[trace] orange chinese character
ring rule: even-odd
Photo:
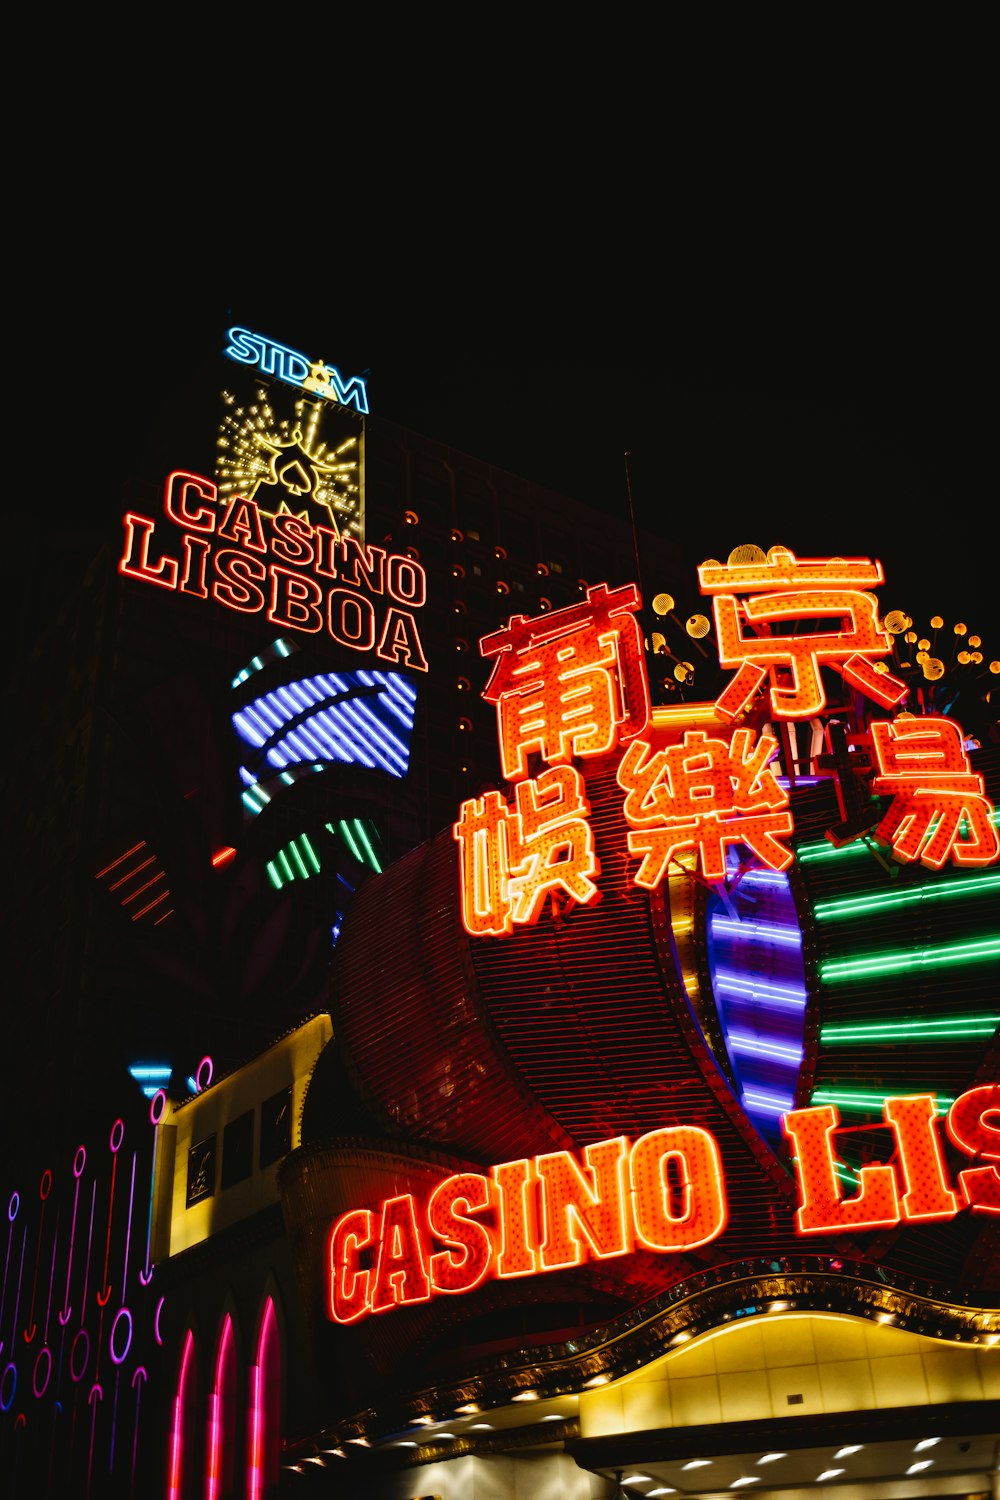
[[[726,869],[725,846],[742,843],[770,868],[781,871],[791,863],[794,854],[779,841],[792,833],[793,823],[786,791],[779,786],[769,765],[778,743],[764,734],[753,749],[754,731],[743,729],[733,732],[731,743],[709,738],[704,731],[687,731],[682,743],[656,752],[646,740],[633,740],[622,759],[616,779],[626,793],[623,810],[630,829],[628,840],[630,853],[643,856],[634,884],[653,890],[660,882],[675,851],[689,846],[698,848],[702,875],[709,880],[724,880]]]
[[[919,861],[928,868],[939,869],[950,855],[955,865],[986,865],[1000,858],[1000,837],[991,819],[994,808],[986,797],[983,778],[971,770],[960,725],[946,718],[916,718],[905,716],[892,722],[878,721],[871,724],[870,731],[877,763],[873,789],[879,793],[891,793],[894,798],[874,833],[891,845],[894,857],[901,862]]]
[[[883,581],[882,564],[864,559],[797,559],[788,549],[773,548],[765,561],[734,565],[707,562],[698,568],[702,593],[713,595],[720,665],[739,669],[715,704],[720,715],[731,720],[747,707],[757,689],[770,677],[770,706],[776,719],[802,719],[817,716],[827,703],[819,668],[824,664],[841,673],[846,681],[886,708],[905,697],[906,686],[886,672],[879,673],[870,657],[886,657],[891,649],[890,636],[878,626],[876,598],[867,590]],[[840,629],[822,629],[813,634],[772,634],[772,628],[784,621],[840,619]],[[735,596],[742,593],[755,596],[741,601]]]
[[[537,779],[521,781],[515,788],[516,812],[495,791],[462,803],[460,820],[453,825],[453,835],[460,845],[462,913],[464,926],[471,935],[505,935],[516,925],[537,922],[547,896],[560,889],[581,905],[600,898],[593,878],[599,871],[582,775],[571,766],[557,766],[544,771]]]
[[[482,697],[498,705],[498,728],[503,775],[513,781],[528,775],[527,755],[536,751],[550,766],[597,755],[613,749],[620,739],[640,733],[647,722],[650,704],[640,628],[633,614],[641,606],[635,584],[611,591],[603,584],[588,588],[586,601],[533,619],[513,615],[505,628],[480,640],[481,654],[498,658]]]

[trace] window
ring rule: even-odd
[[[214,1133],[189,1148],[188,1161],[186,1206],[190,1207],[205,1199],[214,1195],[215,1189],[216,1161],[216,1135]]]
[[[291,1148],[291,1114],[292,1090],[290,1085],[264,1101],[261,1107],[261,1127],[259,1157],[259,1167],[264,1168],[288,1154]]]
[[[253,1111],[248,1111],[227,1124],[224,1130],[221,1175],[221,1188],[226,1189],[250,1176],[253,1162]]]

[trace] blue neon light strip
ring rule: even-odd
[[[341,674],[322,674],[278,687],[254,700],[231,717],[240,738],[265,754],[266,761],[278,771],[300,762],[335,762],[364,765],[398,778],[405,776],[409,765],[409,746],[415,717],[416,691],[399,673],[363,671]]]

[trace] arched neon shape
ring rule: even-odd
[[[209,1396],[206,1449],[205,1500],[217,1500],[233,1491],[235,1444],[236,1357],[234,1332],[231,1318],[227,1313],[220,1332],[215,1365],[213,1388]]]
[[[185,1449],[190,1447],[191,1425],[194,1391],[194,1333],[189,1329],[186,1334],[182,1350],[176,1392],[173,1403],[171,1427],[169,1438],[168,1459],[167,1500],[180,1500],[184,1492],[184,1469]]]
[[[265,1303],[258,1336],[255,1361],[250,1370],[247,1490],[248,1500],[262,1500],[271,1485],[277,1484],[279,1474],[280,1426],[280,1347],[276,1316],[273,1301],[269,1296]]]

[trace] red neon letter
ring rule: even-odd
[[[433,1234],[448,1246],[447,1250],[433,1254],[430,1259],[431,1286],[435,1292],[457,1293],[472,1290],[484,1279],[490,1268],[493,1250],[491,1238],[485,1227],[467,1216],[469,1212],[487,1208],[491,1201],[489,1179],[476,1173],[461,1173],[449,1177],[434,1190],[427,1204],[428,1224]]]
[[[820,1233],[846,1229],[890,1227],[900,1221],[895,1174],[889,1165],[863,1167],[858,1174],[860,1190],[854,1198],[842,1201],[835,1173],[832,1134],[840,1122],[835,1106],[825,1105],[789,1112],[782,1117],[782,1129],[792,1143],[799,1180],[801,1205],[796,1214],[799,1233]]]
[[[497,1275],[502,1278],[522,1276],[536,1271],[536,1247],[538,1239],[535,1199],[535,1182],[527,1159],[520,1159],[492,1167],[492,1175],[499,1191],[500,1201],[500,1247],[497,1259]]]
[[[370,650],[374,644],[375,632],[375,619],[373,607],[368,599],[341,588],[330,589],[328,604],[328,627],[330,635],[339,643],[351,648],[361,650]]]
[[[267,549],[258,508],[254,502],[242,496],[235,496],[229,503],[224,518],[218,529],[218,536],[263,554]]]
[[[949,1219],[958,1212],[959,1205],[955,1194],[947,1185],[935,1126],[936,1114],[934,1095],[919,1095],[910,1097],[885,1099],[884,1112],[895,1131],[906,1189],[900,1204],[903,1217],[912,1221]]]
[[[153,567],[149,561],[149,541],[156,524],[151,520],[128,512],[123,518],[126,531],[125,553],[118,566],[120,574],[139,578],[169,589],[176,589],[178,565],[174,559],[163,558]],[[138,549],[138,562],[133,556]]]
[[[206,571],[211,544],[203,538],[187,535],[181,537],[184,556],[184,569],[180,584],[180,591],[198,598],[207,598]]]
[[[360,1209],[343,1214],[333,1226],[329,1239],[330,1295],[328,1316],[339,1323],[350,1323],[362,1317],[369,1309],[369,1293],[370,1271],[355,1266],[354,1259],[356,1251],[371,1245],[373,1237],[373,1215],[368,1209]]]
[[[414,1199],[410,1193],[385,1201],[382,1206],[378,1259],[371,1301],[371,1311],[382,1312],[398,1304],[430,1300],[430,1283],[416,1220]]]
[[[672,1251],[695,1248],[718,1236],[727,1224],[728,1213],[722,1165],[716,1140],[708,1131],[694,1126],[677,1126],[650,1132],[635,1141],[630,1160],[636,1230],[639,1241],[649,1249]],[[671,1186],[666,1175],[672,1158],[680,1168],[682,1200],[679,1213],[671,1213]]]
[[[263,583],[266,577],[266,568],[260,560],[227,548],[215,554],[214,563],[215,569],[221,580],[213,583],[213,594],[216,599],[228,607],[241,612],[258,612],[264,606],[264,592],[256,583]]]
[[[276,515],[271,518],[274,535],[272,541],[272,550],[275,556],[286,562],[296,566],[307,566],[313,562],[315,551],[311,539],[313,534],[312,527],[300,518],[288,515]]]
[[[376,651],[377,657],[419,670],[428,671],[428,665],[423,652],[415,620],[411,614],[390,606]]]
[[[1000,1163],[1000,1127],[988,1120],[987,1115],[1000,1119],[1000,1084],[988,1084],[968,1091],[959,1096],[952,1105],[947,1118],[947,1132],[954,1144],[964,1153],[987,1162]],[[959,1184],[966,1201],[973,1212],[1000,1214],[1000,1168],[996,1165],[969,1168],[959,1173]]]
[[[217,502],[217,487],[209,479],[182,471],[175,471],[167,477],[165,491],[165,512],[170,519],[186,530],[211,533],[215,530],[216,512],[206,507],[187,510],[187,491],[192,488],[202,499]]]
[[[584,1258],[586,1242],[595,1257],[603,1259],[625,1254],[632,1248],[626,1222],[624,1167],[628,1143],[623,1136],[588,1145],[584,1151],[589,1177],[566,1150],[535,1157],[536,1170],[542,1185],[543,1242],[541,1247],[542,1269],[549,1270],[578,1265]]]
[[[270,568],[271,578],[271,604],[267,616],[268,620],[285,627],[312,633],[321,630],[322,618],[318,605],[322,602],[322,591],[314,580],[272,564]]]

